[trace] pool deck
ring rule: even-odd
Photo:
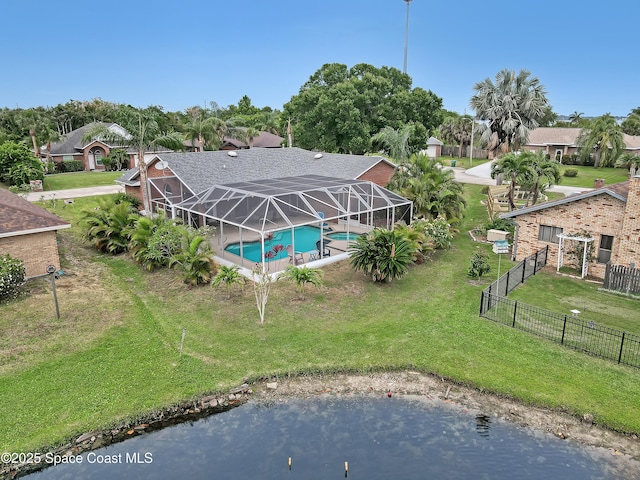
[[[246,276],[251,276],[251,272],[259,263],[241,257],[225,250],[228,245],[240,242],[240,236],[238,231],[226,232],[223,236],[214,235],[210,242],[216,254],[216,259],[219,263],[229,265],[239,265]],[[330,239],[325,236],[325,245],[330,251],[331,255],[319,259],[319,252],[315,250],[301,252],[304,262],[297,264],[318,267],[348,258],[347,252],[349,241]],[[291,262],[289,257],[276,260],[272,260],[266,263],[269,272],[274,273],[283,271]],[[347,225],[330,222],[327,233],[347,232]],[[243,242],[252,242],[260,240],[260,236],[253,232],[244,232],[242,238]],[[350,226],[348,232],[358,234],[367,233],[367,229],[361,226]]]

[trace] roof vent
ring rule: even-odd
[[[231,157],[237,157],[237,152],[235,151],[228,151],[227,154]]]
[[[315,159],[319,159],[323,157],[323,154],[322,153],[318,153],[314,155],[314,157]]]

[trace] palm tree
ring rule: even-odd
[[[169,262],[169,267],[178,267],[181,271],[184,282],[192,286],[209,283],[217,266],[213,258],[213,252],[205,236],[188,227],[183,227],[183,238],[181,251],[173,256]]]
[[[544,152],[540,151],[536,153],[532,152],[523,152],[520,156],[528,156],[531,160],[531,184],[527,186],[530,188],[532,199],[531,204],[534,205],[537,203],[539,196],[548,188],[559,183],[561,179],[559,166],[557,162],[552,160],[548,159]]]
[[[283,278],[295,282],[299,297],[300,300],[304,300],[304,288],[306,284],[310,284],[319,287],[322,285],[322,271],[316,268],[311,268],[306,266],[300,267],[292,265],[288,265],[285,270],[285,271],[280,274],[279,278]]]
[[[453,170],[441,168],[434,160],[422,155],[418,155],[411,158],[407,164],[400,167],[393,176],[389,184],[389,188],[399,193],[414,202],[414,214],[419,217],[433,219],[442,216],[450,223],[455,223],[462,218],[466,204],[464,197],[464,187],[462,183],[456,182]]]
[[[222,284],[224,284],[226,288],[227,294],[227,299],[231,298],[231,287],[235,284],[245,283],[246,279],[243,275],[239,273],[239,266],[229,266],[221,265],[217,273],[213,278],[211,283],[213,287],[217,287]]]
[[[175,150],[184,150],[183,137],[177,132],[164,133],[160,131],[157,121],[152,115],[138,110],[127,109],[122,111],[118,122],[120,126],[124,128],[125,132],[109,128],[105,123],[96,123],[85,135],[82,141],[88,143],[97,138],[110,143],[134,146],[137,150],[138,162],[143,207],[146,213],[151,213],[151,206],[147,170],[147,164],[144,157],[146,152],[160,146]]]
[[[223,120],[215,117],[203,118],[202,114],[191,118],[191,122],[185,127],[185,137],[193,143],[197,141],[201,150],[219,150],[221,143],[220,131],[225,129]]]
[[[517,74],[513,71],[505,69],[497,73],[495,83],[488,78],[474,86],[475,93],[472,97],[470,102],[472,107],[477,113],[477,118],[488,123],[479,123],[478,130],[482,142],[493,155],[518,149],[520,145],[527,144],[529,132],[539,126],[539,122],[545,115],[548,105],[545,89],[536,77],[530,77],[530,72],[522,70]]]
[[[126,202],[115,203],[112,197],[107,197],[100,200],[98,207],[91,210],[87,210],[82,213],[81,221],[85,229],[83,236],[83,240],[89,242],[100,251],[110,253],[115,255],[126,251],[129,245],[131,228],[136,219],[132,215],[136,210],[130,203]]]
[[[366,275],[371,275],[374,282],[383,282],[401,278],[407,272],[415,250],[415,246],[401,234],[390,230],[377,228],[366,235],[362,235],[349,245],[350,261],[355,270],[362,270]]]
[[[254,147],[253,146],[253,141],[260,135],[260,131],[257,129],[253,127],[248,127],[245,131],[244,135],[250,148]]]
[[[410,125],[406,125],[397,130],[389,126],[384,127],[381,131],[374,135],[371,139],[373,143],[378,143],[384,146],[388,152],[390,156],[400,164],[404,164],[409,156],[409,139],[413,131],[413,127]]]
[[[473,125],[474,119],[468,115],[462,115],[464,116],[448,117],[440,127],[445,141],[458,145],[458,158],[461,158],[462,154],[462,149],[465,144],[469,144],[471,140],[471,133],[473,129]]]
[[[516,208],[514,196],[518,184],[531,184],[533,175],[531,164],[532,164],[530,156],[523,154],[518,154],[511,152],[502,156],[492,165],[491,172],[492,179],[501,174],[510,179],[510,184],[508,192],[508,198],[511,211]]]
[[[583,160],[588,160],[593,153],[594,157],[594,165],[596,168],[613,166],[615,162],[625,149],[622,129],[617,123],[614,117],[607,113],[593,121],[591,128],[587,129],[582,129],[576,141],[577,144],[580,148],[580,156]]]
[[[584,114],[585,113],[581,112],[574,111],[568,118],[570,123],[575,124],[579,124]]]

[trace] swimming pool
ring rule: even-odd
[[[265,251],[268,256],[264,261],[269,261],[287,258],[286,246],[290,244],[295,244],[295,250],[299,252],[307,252],[316,250],[316,242],[320,239],[321,231],[319,228],[311,226],[302,226],[300,227],[295,227],[294,242],[292,242],[291,233],[291,229],[279,231],[274,233],[272,239],[265,239]],[[244,258],[253,262],[260,262],[262,253],[260,240],[252,242],[243,242],[242,255]],[[240,256],[240,243],[234,243],[225,247],[225,251]]]
[[[345,232],[332,232],[334,233],[329,233],[324,235],[332,240],[346,240],[353,241],[357,239],[361,234],[350,232],[349,233]]]

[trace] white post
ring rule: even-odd
[[[470,160],[469,165],[471,169],[472,166],[473,148],[474,132],[475,122],[475,118],[472,118],[471,140],[470,143]]]
[[[587,255],[588,243],[589,243],[586,239],[584,242],[583,263],[582,267],[581,278],[584,278],[586,274],[587,270]]]

